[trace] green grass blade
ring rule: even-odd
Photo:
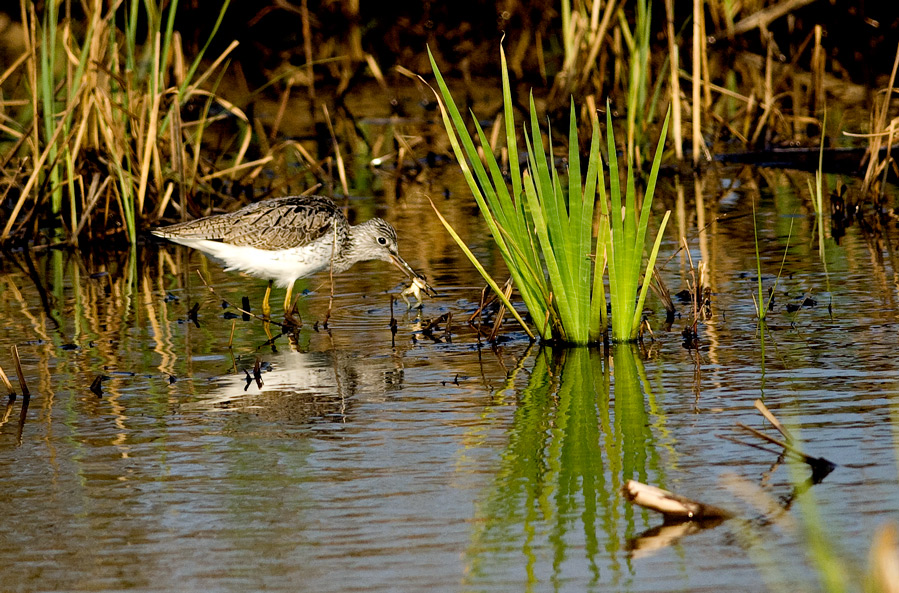
[[[547,220],[542,204],[553,198],[542,198],[532,176],[525,172],[523,179],[524,191],[532,217],[535,232],[539,241],[545,264],[550,277],[553,299],[562,321],[562,328],[568,328],[571,317],[565,285],[562,281],[560,269],[557,259],[554,255]],[[528,135],[525,135],[529,153],[533,159],[534,150],[531,145]],[[562,339],[566,339],[563,334]]]
[[[584,192],[584,202],[580,243],[581,249],[587,252],[593,247],[593,260],[591,265],[593,276],[590,305],[588,315],[588,342],[597,343],[601,338],[607,324],[606,311],[607,303],[604,284],[604,276],[607,263],[607,252],[606,247],[609,239],[608,226],[608,216],[605,191],[605,183],[600,152],[601,136],[598,118],[594,117],[588,168]],[[601,202],[600,211],[599,230],[595,244],[591,245],[595,204],[598,191]]]
[[[458,109],[429,49],[428,49],[430,61],[440,92],[437,96],[445,129],[450,137],[451,144],[464,176],[486,220],[494,238],[500,246],[504,258],[508,263],[510,251],[506,248],[504,239],[491,219],[502,212],[498,205],[495,189],[481,161],[472,139]]]
[[[607,138],[609,169],[609,193],[610,207],[608,211],[610,230],[607,253],[612,314],[613,339],[620,339],[622,332],[621,327],[626,324],[621,308],[626,296],[626,290],[622,275],[626,272],[620,265],[623,246],[624,228],[621,214],[622,210],[620,180],[613,126],[611,116],[611,107],[607,103],[607,127],[606,132]]]
[[[590,192],[589,183],[587,188],[582,187],[582,176],[580,162],[580,146],[575,105],[572,98],[570,109],[569,121],[568,188],[568,207],[569,217],[566,243],[569,247],[569,267],[574,301],[573,308],[577,316],[578,331],[586,336],[589,332],[590,297],[591,293],[591,263],[587,256],[590,252],[589,241],[584,243],[585,231],[592,232],[592,200],[588,207],[585,191]]]
[[[649,259],[644,273],[642,286],[634,315],[631,322],[630,337],[631,341],[637,339],[646,297],[649,290],[652,279],[654,267],[665,229],[671,212],[667,211],[664,216],[658,232],[652,249],[649,255]]]
[[[590,343],[598,343],[607,327],[608,322],[607,315],[607,302],[603,280],[608,261],[608,246],[610,239],[610,233],[607,216],[602,218],[600,225],[600,230],[597,237],[593,276],[593,286],[590,310],[590,321],[588,338]]]
[[[446,105],[440,95],[435,92],[442,119],[450,141],[452,148],[464,177],[473,195],[504,258],[508,261],[509,251],[502,234],[498,230],[496,221],[481,190],[482,187],[486,188],[491,186],[490,180],[482,166],[480,170],[484,176],[476,181],[466,154],[469,150],[474,151],[473,141],[465,128],[458,111],[454,105]],[[445,94],[450,94],[444,83]],[[438,81],[443,82],[441,77]]]
[[[650,216],[653,199],[666,138],[670,115],[670,109],[664,121],[651,169],[645,192],[640,215],[640,220],[637,233],[636,244],[640,246],[644,245]]]
[[[506,132],[506,145],[508,153],[510,175],[512,187],[512,196],[523,212],[523,203],[521,175],[514,117],[514,108],[512,103],[511,86],[509,80],[508,69],[505,54],[501,44],[500,48],[503,95],[504,123]]]
[[[179,101],[182,99],[188,87],[192,84],[194,75],[201,64],[206,53],[222,22],[231,0],[224,0],[219,11],[217,18],[205,43],[197,55],[189,68],[182,85],[179,89]]]
[[[489,142],[481,126],[475,117],[474,122],[479,141],[484,152],[484,159],[487,163],[491,182],[487,184],[481,183],[490,212],[495,215],[501,227],[507,230],[512,240],[521,244],[527,243],[526,228],[526,222],[522,213],[516,207],[507,189],[503,175],[494,155],[489,148]]]
[[[487,272],[461,238],[429,198],[431,205],[439,219],[456,243],[462,250],[471,263],[478,271],[494,292],[531,339],[536,339],[531,330],[517,312],[511,303],[505,296],[499,286]]]
[[[642,266],[643,245],[635,245],[637,233],[636,195],[633,164],[628,158],[628,169],[626,175],[626,186],[623,229],[624,233],[622,238],[623,248],[618,251],[620,257],[618,265],[622,272],[620,277],[623,281],[622,292],[626,295],[621,304],[624,314],[627,319],[631,317],[635,303],[638,279]]]
[[[168,8],[168,16],[166,22],[166,26],[163,39],[161,54],[162,62],[160,70],[159,82],[158,83],[161,88],[164,85],[165,75],[164,73],[168,71],[170,51],[174,29],[175,17],[177,12],[178,0],[173,0]]]

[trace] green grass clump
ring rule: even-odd
[[[532,95],[530,99],[530,128],[522,130],[530,167],[521,171],[507,64],[501,48],[504,115],[510,181],[508,185],[476,117],[473,122],[484,157],[483,161],[432,55],[431,62],[440,92],[438,96],[443,121],[463,174],[477,202],[521,296],[543,339],[573,345],[600,343],[607,327],[604,271],[608,262],[612,320],[612,341],[621,342],[637,340],[643,307],[668,214],[664,218],[650,253],[641,286],[640,280],[653,196],[668,124],[665,119],[641,208],[637,206],[633,167],[628,166],[626,186],[622,195],[611,117],[607,110],[610,203],[600,156],[601,137],[598,120],[594,118],[586,174],[582,174],[575,108],[572,101],[569,122],[568,175],[560,174],[554,165],[552,145],[545,146]],[[474,256],[441,215],[443,223],[485,279],[532,337],[533,335]],[[600,230],[594,242],[593,227],[597,194],[600,202]]]

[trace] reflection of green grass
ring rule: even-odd
[[[502,455],[498,475],[475,519],[478,526],[469,549],[470,587],[495,570],[508,570],[507,563],[523,563],[525,577],[529,590],[539,583],[562,582],[570,562],[584,562],[593,585],[621,580],[619,559],[625,543],[623,535],[635,534],[638,527],[633,513],[617,492],[626,478],[663,481],[650,418],[645,405],[645,378],[638,358],[629,347],[615,347],[612,359],[604,359],[598,351],[588,349],[540,350],[526,386],[520,391],[509,443]]]

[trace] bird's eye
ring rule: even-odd
[[[386,245],[387,243],[387,239],[384,237],[378,237],[378,243],[381,245]]]

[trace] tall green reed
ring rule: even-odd
[[[533,98],[530,98],[530,123],[522,129],[529,165],[523,172],[519,163],[519,152],[506,57],[500,48],[506,142],[510,182],[506,182],[484,132],[475,117],[474,125],[484,162],[430,51],[429,55],[439,90],[438,99],[444,125],[464,176],[542,339],[576,345],[599,343],[608,326],[603,276],[608,262],[612,311],[612,341],[622,342],[638,339],[643,307],[657,253],[669,214],[665,215],[650,254],[641,287],[640,277],[653,197],[668,124],[666,116],[641,207],[638,209],[633,168],[629,162],[626,185],[622,194],[611,115],[607,109],[610,203],[607,199],[605,177],[600,157],[601,136],[598,119],[594,118],[586,174],[582,174],[576,113],[572,100],[569,119],[567,175],[560,174],[554,163],[550,129],[547,134],[549,144],[545,146]],[[491,278],[443,216],[439,217],[460,247],[530,335],[534,337]],[[593,226],[597,192],[601,210],[600,230],[594,242]]]
[[[755,207],[755,201],[753,200],[752,204],[754,243],[756,259],[757,275],[757,283],[758,299],[753,294],[753,299],[759,321],[764,322],[773,303],[776,289],[781,277],[785,265],[790,243],[792,236],[792,218],[790,221],[789,233],[778,273],[775,279],[774,285],[770,288],[768,298],[765,299],[764,294],[761,257],[759,246],[759,237],[757,215]]]

